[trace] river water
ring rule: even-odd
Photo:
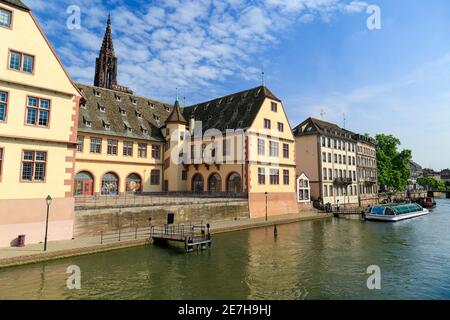
[[[278,236],[274,237],[272,228],[263,228],[217,235],[213,236],[213,247],[209,251],[186,254],[181,250],[153,246],[128,249],[8,269],[0,270],[0,299],[450,299],[450,200],[438,200],[438,206],[430,215],[394,224],[378,223],[346,218],[298,223],[278,227]],[[381,290],[368,290],[367,285],[367,268],[373,264],[381,268]],[[67,268],[72,265],[79,266],[81,271],[81,290],[67,290]]]

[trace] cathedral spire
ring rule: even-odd
[[[100,48],[99,56],[96,60],[96,67],[94,83],[95,86],[111,89],[114,89],[117,85],[117,66],[118,62],[114,50],[111,27],[111,19],[109,14],[108,16],[107,25],[101,49]]]

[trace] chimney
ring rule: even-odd
[[[190,124],[189,129],[191,136],[194,134],[195,120],[196,119],[192,116],[190,119]]]

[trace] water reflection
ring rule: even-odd
[[[274,238],[273,227],[215,235],[212,250],[185,255],[183,251],[153,246],[128,249],[9,269],[0,271],[0,299],[450,299],[450,280],[448,276],[450,269],[450,200],[440,200],[436,210],[429,216],[393,224],[366,222],[356,219],[341,219],[307,222],[278,226],[278,236]],[[371,265],[380,265],[382,273],[382,291],[371,291],[366,288],[367,268]],[[81,290],[67,290],[66,285],[67,276],[66,270],[69,265],[78,265],[81,269]]]

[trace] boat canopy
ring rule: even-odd
[[[394,205],[380,206],[376,206],[372,207],[371,214],[380,215],[399,215],[422,211],[423,209],[420,205],[416,204],[405,204],[401,205]]]

